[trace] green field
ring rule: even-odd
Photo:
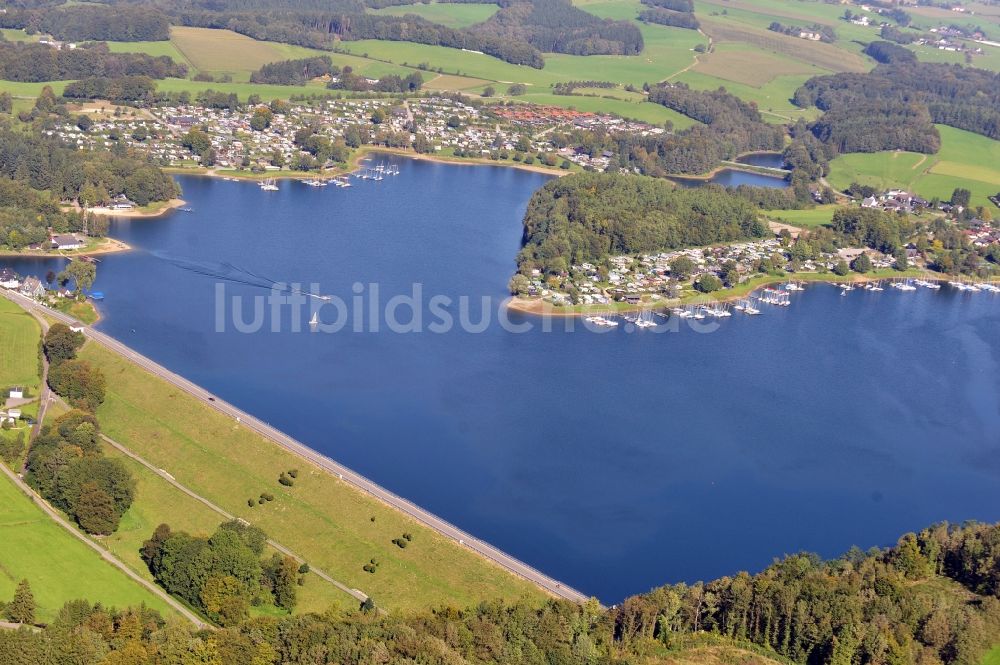
[[[830,71],[790,57],[773,53],[745,43],[723,43],[715,47],[712,53],[701,56],[698,63],[692,71],[759,88],[766,85],[779,76],[807,75],[811,77],[831,73]]]
[[[29,580],[37,605],[37,620],[50,621],[65,602],[80,598],[118,608],[144,604],[168,616],[175,613],[164,601],[100,558],[98,554],[56,524],[4,475],[0,479],[0,599],[9,600],[21,578]]]
[[[544,69],[540,70],[525,66],[513,65],[484,54],[467,52],[451,48],[403,42],[368,40],[341,43],[341,48],[353,54],[403,64],[415,65],[426,62],[432,69],[442,68],[446,73],[460,73],[466,76],[507,84],[516,82],[541,88],[547,92],[552,83],[573,80],[603,80],[636,85],[663,80],[694,62],[692,48],[705,40],[695,31],[644,25],[642,29],[646,47],[638,56],[575,56],[560,54],[546,54]]]
[[[116,532],[104,540],[105,545],[121,560],[146,579],[153,580],[139,554],[141,545],[161,523],[169,523],[174,530],[184,530],[197,535],[210,535],[225,518],[172,485],[163,478],[109,445],[104,445],[104,453],[109,457],[118,459],[127,466],[137,482],[135,498]],[[296,612],[323,612],[332,607],[347,609],[356,607],[357,601],[327,582],[312,574],[304,586],[297,587],[298,597]],[[270,614],[283,612],[273,607],[259,609]]]
[[[821,205],[810,209],[794,210],[779,210],[767,211],[763,213],[767,218],[779,222],[784,222],[793,226],[811,228],[827,224],[831,221],[833,212],[839,206],[831,204],[832,205]]]
[[[203,404],[95,344],[88,344],[80,355],[103,369],[108,381],[108,395],[98,414],[105,433],[174,476],[178,481],[232,513],[261,527],[270,535],[344,583],[372,595],[385,608],[416,608],[442,604],[471,605],[485,599],[525,597],[540,601],[541,591],[442,537],[269,442]],[[281,470],[300,468],[299,478],[291,489],[276,483]],[[275,502],[249,508],[246,501],[265,491],[275,494]],[[406,530],[414,533],[413,544],[403,551],[390,542]],[[381,561],[377,574],[365,573],[361,567],[373,557]],[[146,515],[144,527],[158,518]]]
[[[13,42],[35,42],[39,40],[40,36],[38,35],[27,35],[23,30],[5,28],[0,30],[0,34],[2,34],[5,40]]]
[[[926,198],[937,197],[946,201],[956,187],[964,187],[972,191],[974,204],[991,206],[986,197],[1000,192],[1000,141],[996,141],[965,131],[938,125],[942,140],[942,147],[938,154],[926,156],[914,153],[900,152],[854,153],[840,156],[832,162],[828,180],[836,189],[846,189],[853,181],[882,189],[899,188],[910,190]]]
[[[980,665],[1000,665],[1000,646],[996,646],[988,652],[983,658]]]
[[[18,306],[5,298],[0,298],[0,390],[6,387],[19,386],[37,388],[40,382],[39,375],[38,347],[41,333],[39,324],[33,317]],[[0,398],[5,398],[7,393],[2,393]]]
[[[694,120],[677,112],[657,104],[646,102],[637,103],[616,99],[570,95],[557,95],[549,93],[536,93],[532,92],[514,99],[535,104],[556,106],[575,109],[581,111],[610,113],[660,126],[669,119],[675,128],[682,129],[698,123]]]
[[[38,83],[32,82],[19,82],[0,80],[0,92],[9,92],[13,97],[28,98],[34,99],[38,97],[45,86],[50,86],[57,95],[61,94],[66,85],[70,81],[64,81],[42,82]]]
[[[800,109],[792,103],[791,99],[796,89],[808,79],[808,75],[779,76],[759,88],[703,74],[696,71],[688,71],[673,79],[688,84],[691,88],[699,90],[713,90],[721,87],[747,101],[756,103],[767,120],[782,123],[792,121],[800,116],[809,119],[817,117],[819,113],[817,109]]]
[[[381,9],[368,11],[375,14],[401,16],[411,14],[419,16],[432,22],[454,28],[461,28],[485,21],[499,10],[499,6],[488,4],[470,4],[433,2],[428,4],[420,4],[386,7]]]
[[[176,47],[173,41],[139,41],[135,42],[108,42],[109,51],[117,53],[144,53],[156,57],[165,56],[169,57],[175,61],[187,64],[191,66],[192,64]]]

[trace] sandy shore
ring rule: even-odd
[[[174,209],[186,205],[186,201],[177,198],[166,201],[160,209],[146,211],[133,209],[131,210],[119,210],[97,207],[87,209],[88,212],[110,217],[133,218],[153,218],[161,216]]]
[[[81,250],[34,250],[12,251],[0,251],[0,258],[34,257],[49,258],[65,258],[86,257],[131,251],[131,246],[119,240],[111,238],[105,238],[102,244],[93,248]]]

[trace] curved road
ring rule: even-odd
[[[310,448],[264,422],[213,395],[199,386],[163,367],[107,335],[89,328],[84,328],[84,334],[90,339],[115,352],[259,434],[321,468],[336,475],[341,480],[395,508],[421,523],[513,573],[535,584],[555,596],[568,600],[581,603],[587,600],[588,596],[562,583],[462,530],[443,519],[380,486],[376,483]],[[30,311],[39,311],[69,325],[81,325],[76,319],[46,307],[18,293],[7,291],[5,295]]]

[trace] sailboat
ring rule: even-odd
[[[318,312],[314,312],[309,322],[310,327],[315,327],[318,325],[319,321],[318,316]]]
[[[260,189],[263,191],[278,191],[279,189],[274,178],[268,178],[260,183]]]

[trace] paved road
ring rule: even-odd
[[[535,584],[555,596],[576,602],[586,602],[587,596],[509,555],[486,542],[478,539],[441,518],[380,486],[376,483],[310,448],[264,422],[213,395],[199,386],[161,366],[107,335],[86,327],[84,333],[88,338],[115,352],[257,433],[319,467],[335,475],[341,480],[399,510],[417,521],[513,573]],[[47,315],[68,324],[79,325],[78,321],[60,312],[54,311],[16,293],[7,291],[4,295],[29,310],[42,311]]]
[[[110,552],[102,547],[78,530],[65,519],[16,474],[1,463],[0,469],[8,478],[52,519],[75,537],[97,552],[105,561],[118,568],[131,578],[161,598],[183,616],[199,628],[206,628],[210,627],[187,608],[157,586],[137,574]]]

